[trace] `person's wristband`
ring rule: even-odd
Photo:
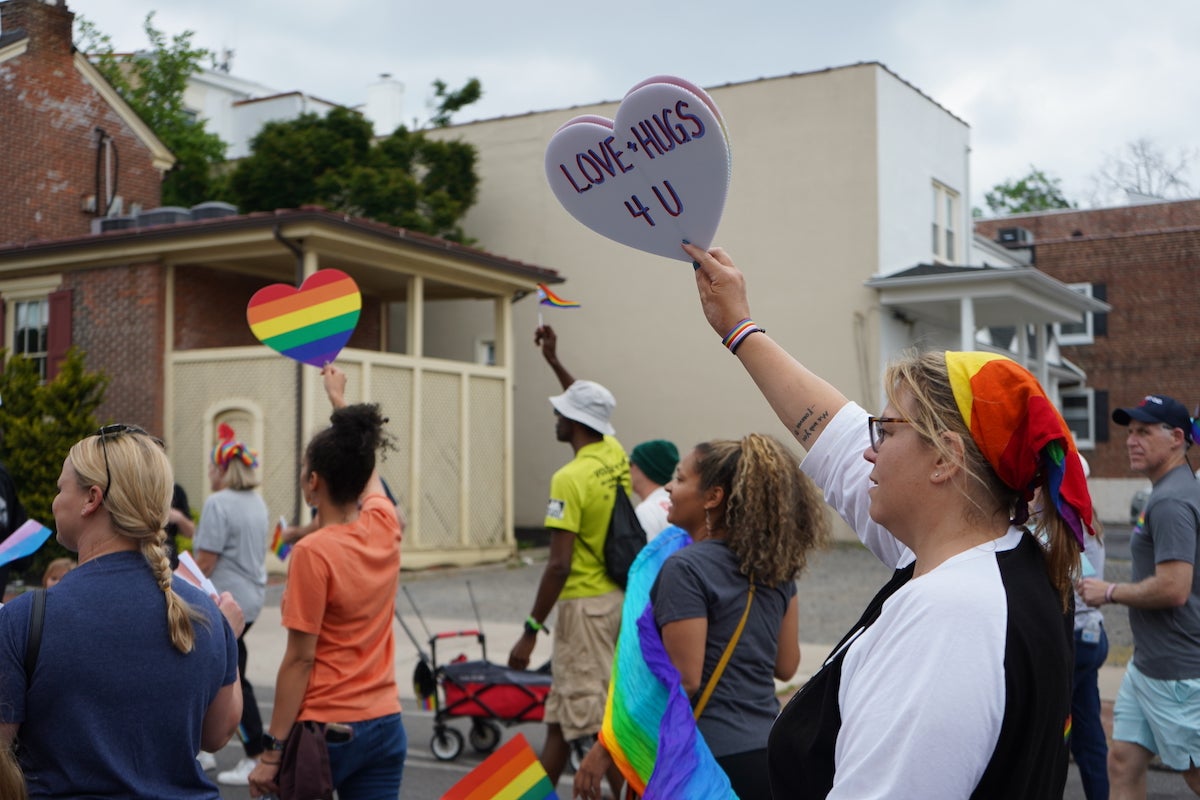
[[[260,753],[259,759],[260,763],[270,766],[281,766],[281,758],[278,760],[266,760]]]
[[[525,632],[534,636],[545,629],[544,625],[537,622],[530,614],[524,622],[524,628]]]
[[[754,333],[763,332],[765,334],[766,330],[760,327],[750,318],[746,318],[737,323],[722,340],[722,344],[727,347],[731,353],[736,355],[737,350],[745,339]]]
[[[1116,602],[1113,597],[1115,589],[1117,585],[1116,583],[1111,583],[1108,587],[1105,594],[1105,601],[1108,605]]]

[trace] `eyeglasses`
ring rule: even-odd
[[[149,436],[148,432],[138,426],[123,424],[111,424],[100,428],[95,434],[100,440],[105,465],[106,481],[102,494],[102,502],[106,500],[111,482],[111,476],[106,447],[106,438],[116,438],[126,434],[139,434]],[[162,441],[156,437],[149,437],[162,447]]]
[[[868,420],[869,435],[872,448],[877,453],[880,445],[888,434],[883,430],[882,425],[886,423],[893,424],[906,424],[911,421],[902,418],[884,417],[878,417],[870,416]]]

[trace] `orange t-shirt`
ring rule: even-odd
[[[297,542],[291,553],[288,577],[281,604],[282,623],[286,628],[317,636],[315,660],[298,719],[325,722],[357,722],[401,712],[395,677],[393,615],[400,565],[400,530],[393,504],[383,495],[370,495],[364,500],[358,518],[351,523],[323,527]]]

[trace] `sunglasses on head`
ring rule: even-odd
[[[106,441],[110,438],[114,439],[127,434],[140,434],[148,437],[160,446],[164,445],[163,441],[157,437],[152,436],[145,430],[139,426],[123,424],[111,424],[101,427],[95,434],[100,440],[105,465],[106,481],[102,494],[102,502],[106,500],[111,482],[111,476],[106,446]]]

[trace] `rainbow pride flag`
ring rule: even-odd
[[[45,543],[52,533],[49,528],[34,520],[29,519],[9,535],[0,545],[0,567],[16,560],[35,553]]]
[[[692,542],[688,533],[677,527],[669,527],[643,547],[630,570],[623,608],[623,615],[600,738],[631,787],[645,800],[671,800],[702,797],[708,800],[737,800],[728,779],[697,728],[687,694],[658,634],[649,592],[664,562],[672,553]]]
[[[560,297],[553,292],[545,284],[538,284],[537,289],[539,304],[559,308],[580,308],[580,303],[576,301],[569,301]]]
[[[443,796],[441,800],[544,800],[558,797],[547,774],[523,734],[518,733],[457,783]]]
[[[270,550],[281,560],[286,559],[292,547],[292,543],[284,541],[283,536],[287,526],[285,518],[281,516],[274,529],[270,546]]]

